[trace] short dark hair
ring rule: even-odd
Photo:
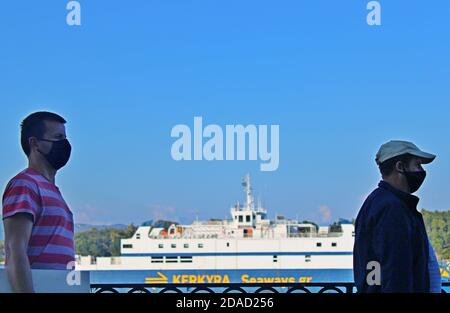
[[[409,154],[402,154],[404,155],[397,156],[387,160],[379,165],[379,168],[382,175],[384,177],[391,175],[395,168],[396,163],[400,161],[401,162],[407,165],[409,165],[410,161],[415,157]]]
[[[66,123],[66,120],[57,114],[49,112],[36,112],[31,114],[24,119],[21,124],[21,145],[23,150],[28,157],[30,153],[30,149],[29,140],[32,137],[42,138],[46,130],[45,125],[45,121],[49,121],[58,122],[64,124]]]

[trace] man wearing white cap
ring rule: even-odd
[[[356,285],[359,293],[420,293],[439,292],[441,284],[439,270],[434,251],[429,241],[421,213],[417,209],[419,198],[411,194],[418,191],[426,177],[426,172],[421,165],[431,163],[437,156],[424,152],[411,142],[401,141],[391,141],[382,145],[376,157],[376,161],[382,176],[382,180],[377,189],[370,194],[361,208],[356,221],[356,233],[354,253],[354,273]]]

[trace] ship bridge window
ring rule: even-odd
[[[243,216],[240,215],[239,218],[239,222],[242,223],[243,221]]]
[[[246,221],[247,223],[251,222],[251,216],[249,215],[246,216]]]
[[[131,244],[124,244],[123,247],[123,249],[132,249],[133,247],[133,245]]]

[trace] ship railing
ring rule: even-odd
[[[164,294],[168,293],[183,294],[188,294],[207,293],[213,294],[217,293],[222,294],[276,294],[280,293],[285,294],[298,293],[309,294],[314,293],[323,294],[327,293],[344,294],[356,294],[357,292],[355,284],[346,282],[335,282],[333,283],[275,283],[254,283],[248,284],[244,283],[210,284],[154,284],[150,285],[146,284],[91,284],[91,293],[149,293]],[[450,282],[443,283],[442,293],[445,294],[450,291]]]
[[[289,238],[312,238],[317,237],[317,234],[312,233],[306,234],[294,234],[290,233],[289,236]]]
[[[224,236],[220,236],[217,234],[210,234],[208,235],[197,235],[189,236],[185,235],[171,236],[152,236],[148,237],[151,239],[164,240],[185,239],[214,239],[225,238]]]
[[[295,233],[290,233],[289,236],[289,238],[338,238],[343,237],[343,234],[341,233],[329,233],[325,234],[311,233],[301,233],[303,234]]]
[[[320,237],[327,238],[334,238],[343,237],[343,233],[342,233],[332,232],[334,233],[319,234]]]

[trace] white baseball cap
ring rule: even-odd
[[[422,164],[427,164],[432,162],[436,157],[436,155],[425,152],[421,150],[414,144],[412,142],[396,140],[392,140],[382,145],[378,152],[376,156],[376,161],[378,165],[379,165],[388,160],[395,157],[408,154],[415,156],[421,159]]]

